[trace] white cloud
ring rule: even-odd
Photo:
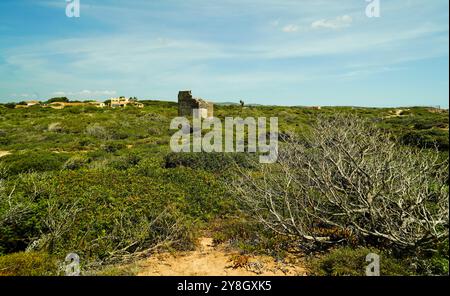
[[[6,46],[2,43],[0,58],[6,62],[0,64],[0,73],[8,73],[6,79],[0,79],[0,99],[4,92],[38,92],[46,96],[57,90],[64,90],[53,95],[86,98],[116,95],[115,89],[119,95],[143,97],[149,95],[164,98],[175,98],[178,89],[189,88],[203,92],[210,90],[209,97],[215,98],[218,94],[227,95],[235,89],[236,95],[260,95],[260,85],[269,83],[274,91],[282,88],[294,90],[300,81],[321,81],[335,77],[342,78],[367,76],[385,71],[383,67],[421,59],[448,55],[448,30],[448,26],[430,16],[419,3],[421,13],[406,13],[398,1],[394,12],[389,12],[387,3],[383,7],[384,15],[399,15],[394,18],[385,17],[380,23],[365,17],[363,6],[352,1],[338,2],[284,0],[268,0],[262,11],[258,0],[250,0],[245,3],[259,9],[242,11],[250,11],[244,26],[236,22],[235,10],[227,14],[225,9],[215,6],[234,7],[231,3],[239,0],[227,0],[208,5],[200,10],[192,4],[182,6],[193,13],[183,12],[183,16],[197,20],[205,19],[209,32],[216,32],[211,15],[219,14],[231,24],[223,36],[237,36],[243,42],[230,42],[229,38],[211,38],[195,25],[195,31],[187,25],[181,28],[177,12],[142,9],[140,5],[127,5],[130,9],[108,5],[94,9],[86,12],[83,19],[94,18],[109,25],[120,26],[120,30],[111,30],[99,35],[70,33],[64,36],[40,39],[35,43],[33,38],[22,46]],[[161,19],[161,13],[165,16],[175,13],[175,23],[171,26],[169,17],[162,28],[156,23]],[[308,57],[314,57],[313,61],[322,56],[333,60],[329,63],[319,63],[311,66]],[[149,15],[157,14],[154,23],[147,21]],[[356,63],[362,66],[348,69],[347,65]],[[351,30],[337,30],[354,24]],[[292,59],[286,64],[282,59]],[[419,16],[422,21],[415,21]]]
[[[113,96],[117,94],[118,93],[114,90],[97,90],[93,91],[89,90],[84,90],[77,92],[73,92],[57,91],[52,94],[55,96],[69,96],[78,97],[97,96]]]
[[[334,30],[344,28],[350,26],[353,20],[351,16],[347,15],[342,15],[344,16],[338,16],[337,18],[333,19],[323,19],[315,21],[311,23],[311,28],[316,29],[324,28],[328,29],[332,29]]]
[[[291,24],[284,26],[282,29],[283,32],[291,33],[293,32],[297,32],[299,30],[299,26],[292,24]]]
[[[34,91],[32,85],[44,85],[53,80],[52,89],[36,89],[41,93],[80,99],[113,97],[118,94],[122,95],[143,97],[149,94],[163,98],[172,98],[176,96],[176,90],[184,88],[201,89],[214,89],[216,93],[227,93],[236,83],[221,68],[208,63],[235,63],[240,60],[251,65],[255,62],[289,58],[303,59],[309,57],[352,54],[352,60],[337,60],[335,65],[295,68],[289,69],[276,67],[260,70],[265,72],[246,73],[249,77],[264,76],[263,82],[267,77],[272,76],[272,82],[277,85],[288,85],[289,75],[296,79],[300,76],[315,80],[323,79],[323,73],[341,77],[356,76],[351,71],[362,71],[368,75],[365,68],[373,72],[366,56],[370,51],[370,62],[377,62],[377,68],[402,62],[407,56],[409,60],[419,60],[425,58],[448,55],[448,38],[443,41],[439,34],[448,33],[448,28],[429,24],[401,30],[381,30],[377,27],[371,30],[347,30],[334,34],[323,36],[298,25],[298,31],[304,33],[301,39],[295,38],[297,34],[276,34],[257,41],[243,44],[226,44],[192,38],[176,39],[170,37],[146,39],[140,34],[62,39],[10,49],[3,52],[6,65],[0,65],[0,71],[13,69],[17,79],[9,81],[0,81],[0,89],[8,89],[10,93],[22,89],[28,92]],[[69,61],[57,65],[52,58],[56,55],[67,57]],[[247,88],[250,94],[250,86],[258,90],[257,83],[261,83],[261,78],[254,78]],[[363,65],[354,69],[342,69],[350,63]],[[133,44],[133,46],[123,46],[123,44]],[[410,49],[414,43],[414,52]],[[238,76],[239,71],[231,75]],[[280,77],[280,71],[286,75]],[[58,69],[71,69],[64,71]]]

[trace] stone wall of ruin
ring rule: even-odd
[[[213,115],[213,104],[204,100],[195,98],[192,97],[191,91],[180,91],[178,95],[178,102],[179,106],[178,111],[179,116],[192,116],[193,109],[206,109],[207,111],[207,117],[212,117]]]

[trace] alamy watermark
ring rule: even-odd
[[[366,262],[370,262],[369,263],[366,267],[366,276],[380,276],[380,256],[377,254],[373,253],[369,253],[366,257]]]
[[[70,253],[66,256],[65,261],[67,263],[65,266],[65,275],[68,276],[79,276],[80,274],[80,260],[79,256],[75,253]]]
[[[171,138],[170,143],[171,151],[176,152],[206,152],[248,152],[252,153],[261,152],[259,159],[260,163],[275,163],[278,157],[278,117],[270,117],[270,129],[268,133],[266,125],[267,121],[265,117],[254,118],[248,117],[244,119],[240,118],[226,117],[224,126],[225,134],[225,143],[223,143],[223,127],[222,122],[219,118],[213,117],[203,119],[202,114],[199,109],[194,109],[193,112],[192,128],[189,120],[184,117],[177,117],[172,120],[170,125],[170,129],[180,129]],[[245,128],[247,128],[247,145],[245,145]],[[202,136],[202,130],[210,130],[209,132]]]
[[[66,16],[70,18],[75,17],[77,18],[80,17],[80,0],[66,0],[66,11],[65,9]]]
[[[380,0],[366,0],[366,2],[369,2],[366,8],[365,12],[367,17],[371,18],[376,17],[380,17]]]

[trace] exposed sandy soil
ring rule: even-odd
[[[292,258],[283,262],[277,262],[272,257],[266,256],[261,256],[239,255],[239,252],[231,250],[224,245],[213,245],[213,238],[200,238],[197,250],[173,254],[167,253],[156,254],[149,258],[143,260],[138,263],[138,275],[143,276],[155,276],[159,275],[170,276],[180,275],[181,276],[211,276],[215,275],[220,276],[231,276],[262,275],[267,276],[298,275],[306,275],[306,270],[302,267],[301,260]]]
[[[11,154],[9,151],[0,151],[0,157],[1,157]]]
[[[403,116],[401,115],[404,110],[402,110],[404,109],[397,109],[394,111],[395,110],[390,111],[395,113],[390,115],[385,116],[385,118],[399,117]],[[407,111],[410,109],[406,109],[405,111]]]

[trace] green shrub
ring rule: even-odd
[[[431,123],[421,122],[414,124],[414,129],[419,130],[424,130],[429,129],[433,127],[433,124]]]
[[[99,276],[136,276],[139,270],[139,266],[138,266],[134,264],[129,264],[131,265],[111,265],[103,267],[98,270],[94,270],[88,273],[88,275]]]
[[[250,223],[248,217],[243,217],[237,218],[233,216],[216,222],[213,226],[213,238],[215,243],[220,243],[227,242],[243,251],[258,254],[263,254],[279,258],[283,257],[287,254],[287,250],[292,249],[291,247],[296,247],[291,244],[292,241],[288,237],[276,234],[259,224],[254,223]]]
[[[15,252],[24,251],[31,242],[34,241],[43,229],[43,221],[47,213],[42,208],[42,203],[46,203],[49,197],[48,186],[48,177],[44,174],[33,173],[20,175],[10,184],[6,184],[6,182],[0,182],[0,255]]]
[[[1,158],[1,162],[8,164],[10,168],[9,173],[12,175],[33,171],[38,172],[58,170],[62,168],[63,164],[65,163],[68,158],[68,156],[64,154],[48,152],[49,151],[32,151],[25,153],[17,153],[11,154]]]
[[[166,155],[164,159],[165,164],[164,165],[165,168],[173,168],[181,166],[212,171],[222,171],[236,164],[242,167],[252,168],[255,161],[255,156],[250,154],[242,153],[181,153],[175,153],[173,152]]]
[[[8,175],[9,170],[9,166],[4,163],[0,162],[0,180],[2,179],[6,179]]]
[[[56,102],[69,102],[69,99],[66,97],[54,97],[56,98],[52,98],[48,100],[44,103],[49,104]]]
[[[428,275],[449,275],[449,243],[448,238],[444,243],[440,244],[437,251],[430,254],[423,254],[420,256],[416,256],[418,257],[417,262],[417,269],[419,274]]]
[[[366,261],[366,256],[370,253],[374,253],[380,255],[380,275],[384,276],[401,275],[411,275],[411,267],[407,265],[379,250],[362,247],[355,249],[348,247],[343,247],[334,249],[318,258],[311,259],[309,262],[309,267],[311,275],[328,276],[364,276],[366,267],[370,263]]]
[[[20,252],[1,256],[0,257],[0,276],[47,276],[58,275],[58,264],[54,257],[46,253],[42,252]]]
[[[76,155],[74,156],[73,156],[64,163],[63,168],[64,169],[70,170],[74,170],[82,168],[84,165],[88,163],[88,159],[87,158],[83,156]]]
[[[140,162],[141,158],[139,155],[131,153],[124,155],[117,158],[111,161],[111,167],[112,167],[119,170],[125,170],[137,165]]]
[[[107,143],[103,144],[99,147],[103,150],[108,153],[113,153],[124,148],[126,146],[120,143],[109,142]]]
[[[263,227],[250,223],[248,217],[235,216],[238,208],[234,192],[228,192],[225,187],[235,165],[252,169],[255,155],[243,153],[169,153],[169,140],[173,132],[169,128],[170,119],[177,115],[177,102],[147,101],[145,109],[99,109],[91,107],[74,107],[58,110],[44,108],[9,109],[0,105],[0,147],[14,153],[0,159],[0,178],[5,188],[0,191],[0,255],[26,250],[39,250],[63,257],[69,252],[77,252],[84,262],[99,260],[106,261],[125,255],[130,256],[166,242],[163,246],[189,250],[195,240],[198,226],[210,230],[211,221],[222,220],[213,235],[217,241],[227,241],[247,252],[262,252],[277,256],[289,249],[288,244],[292,240],[276,236]],[[323,107],[321,111],[298,107],[263,107],[217,106],[215,112],[221,119],[232,114],[243,117],[280,116],[280,137],[287,136],[287,131],[307,131],[319,114],[333,115],[337,112],[357,113],[375,119],[377,124],[399,137],[411,131],[418,133],[429,143],[440,142],[448,147],[448,113],[431,113],[423,108],[411,109],[408,116],[380,119],[389,114],[389,109]],[[446,253],[418,257],[417,265],[421,274],[441,274],[448,270],[448,247]],[[72,155],[50,153],[56,149],[60,151],[71,151]],[[104,274],[127,274],[128,272],[111,270]],[[28,170],[38,171],[29,175]],[[130,144],[134,149],[125,149]]]
[[[15,103],[7,103],[2,106],[5,106],[6,108],[13,109],[14,109],[16,105]]]
[[[5,146],[9,145],[10,144],[10,140],[5,136],[1,136],[0,134],[0,145]]]
[[[114,129],[111,133],[111,139],[118,140],[122,140],[128,138],[130,134],[126,131],[121,130],[117,129]]]
[[[430,259],[421,261],[419,268],[423,270],[423,274],[430,275],[449,275],[449,263],[448,254],[447,257],[437,254],[433,256]]]
[[[65,170],[45,177],[41,174],[31,174],[21,175],[22,180],[8,182],[8,187],[1,191],[8,195],[15,186],[10,200],[0,197],[0,253],[5,254],[24,250],[43,251],[53,254],[63,255],[69,252],[76,252],[88,262],[92,260],[116,260],[122,256],[145,250],[159,245],[182,249],[190,249],[194,241],[193,231],[195,230],[192,219],[186,212],[193,210],[182,197],[183,188],[157,180],[134,175],[130,172],[107,169],[100,170]],[[201,199],[203,195],[192,196]]]
[[[402,143],[407,144],[405,145],[415,146],[423,148],[431,148],[436,147],[442,151],[448,151],[449,145],[448,132],[435,130],[431,129],[431,130],[410,131],[402,135],[400,139]]]

